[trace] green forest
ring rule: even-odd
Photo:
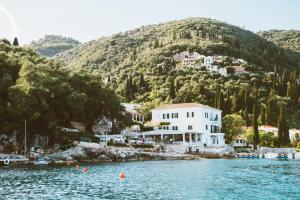
[[[61,127],[70,127],[70,121],[78,121],[83,123],[86,128],[86,132],[91,132],[92,125],[101,117],[105,116],[110,119],[116,119],[115,128],[122,128],[124,119],[123,114],[123,109],[120,104],[120,100],[113,90],[107,87],[102,83],[100,74],[95,71],[91,71],[83,69],[78,71],[73,71],[65,67],[61,63],[40,56],[31,49],[25,48],[10,44],[7,40],[1,40],[0,46],[0,133],[4,134],[8,134],[16,131],[21,140],[24,132],[24,120],[27,120],[27,127],[28,131],[31,135],[38,134],[49,136],[50,144],[53,144],[61,132]]]

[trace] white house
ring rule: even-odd
[[[183,103],[181,104],[173,104],[163,105],[157,108],[152,110],[152,119],[151,124],[155,127],[153,131],[144,132],[142,133],[144,137],[151,137],[155,140],[170,140],[186,144],[195,144],[201,146],[225,146],[224,137],[224,133],[221,133],[221,110],[204,105],[196,103]]]
[[[143,115],[138,112],[138,109],[142,106],[138,104],[122,103],[121,105],[124,107],[126,112],[131,115],[132,121],[141,123],[141,125],[144,121],[144,119]]]
[[[225,77],[229,76],[228,75],[227,70],[227,68],[219,68],[218,71],[218,73]]]
[[[120,104],[125,108],[126,113],[130,115],[133,122],[137,123],[135,124],[134,124],[121,131],[121,134],[125,136],[135,136],[139,135],[141,131],[140,126],[139,124],[143,124],[144,122],[144,116],[138,112],[138,109],[142,106],[139,104],[135,104],[125,103]]]
[[[213,64],[214,60],[212,56],[208,56],[204,58],[204,64],[205,66],[209,66]]]
[[[182,60],[182,66],[189,66],[193,64],[194,64],[195,60],[196,59],[190,58],[185,58],[183,59]]]

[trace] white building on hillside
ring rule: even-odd
[[[214,61],[214,60],[212,56],[208,56],[204,58],[204,65],[207,67],[212,65]]]
[[[196,103],[185,103],[181,104],[174,104],[164,105],[152,110],[152,120],[150,124],[155,127],[153,131],[143,132],[143,136],[147,137],[151,137],[155,140],[170,140],[175,142],[179,142],[191,144],[195,144],[201,146],[224,146],[224,133],[221,133],[221,115],[222,111],[218,109]]]
[[[138,109],[142,106],[138,104],[125,103],[120,104],[124,107],[126,112],[131,115],[132,121],[137,122],[142,124],[144,122],[144,118],[143,115],[138,112]]]
[[[141,106],[140,104],[123,103],[121,104],[125,109],[126,113],[130,115],[132,120],[135,124],[131,125],[132,126],[125,128],[127,129],[122,130],[122,135],[127,136],[136,136],[140,134],[141,133],[140,124],[143,124],[144,122],[144,117],[143,115],[139,113],[138,109],[142,107]]]

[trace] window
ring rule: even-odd
[[[165,114],[163,114],[163,119],[165,119]]]
[[[216,114],[215,121],[218,121],[218,114]]]
[[[208,130],[208,125],[206,125],[206,130]]]
[[[178,113],[173,113],[171,114],[172,118],[178,118]]]
[[[189,112],[187,112],[187,118],[189,118]]]
[[[167,119],[169,119],[169,112],[167,115]]]
[[[178,126],[173,126],[172,129],[174,130],[178,130]]]
[[[192,117],[194,117],[194,112],[192,112]]]
[[[205,112],[205,118],[208,118],[208,114],[209,113]]]
[[[192,130],[193,129],[192,125],[188,125],[188,130]]]

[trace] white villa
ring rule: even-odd
[[[209,147],[225,146],[224,137],[224,133],[221,133],[221,115],[222,111],[221,110],[204,105],[196,103],[185,103],[181,104],[174,104],[164,105],[152,110],[152,121],[147,124],[146,122],[145,126],[150,126],[154,127],[154,131],[142,132],[143,137],[151,137],[156,141],[160,140],[161,141],[165,140],[174,142],[179,143],[196,145],[200,146]]]
[[[124,136],[132,136],[139,135],[141,131],[140,129],[140,125],[138,124],[143,124],[144,122],[144,116],[138,112],[138,110],[141,106],[140,104],[122,103],[122,105],[125,109],[125,110],[131,117],[132,121],[136,123],[135,125],[132,125],[121,131],[121,134]]]

